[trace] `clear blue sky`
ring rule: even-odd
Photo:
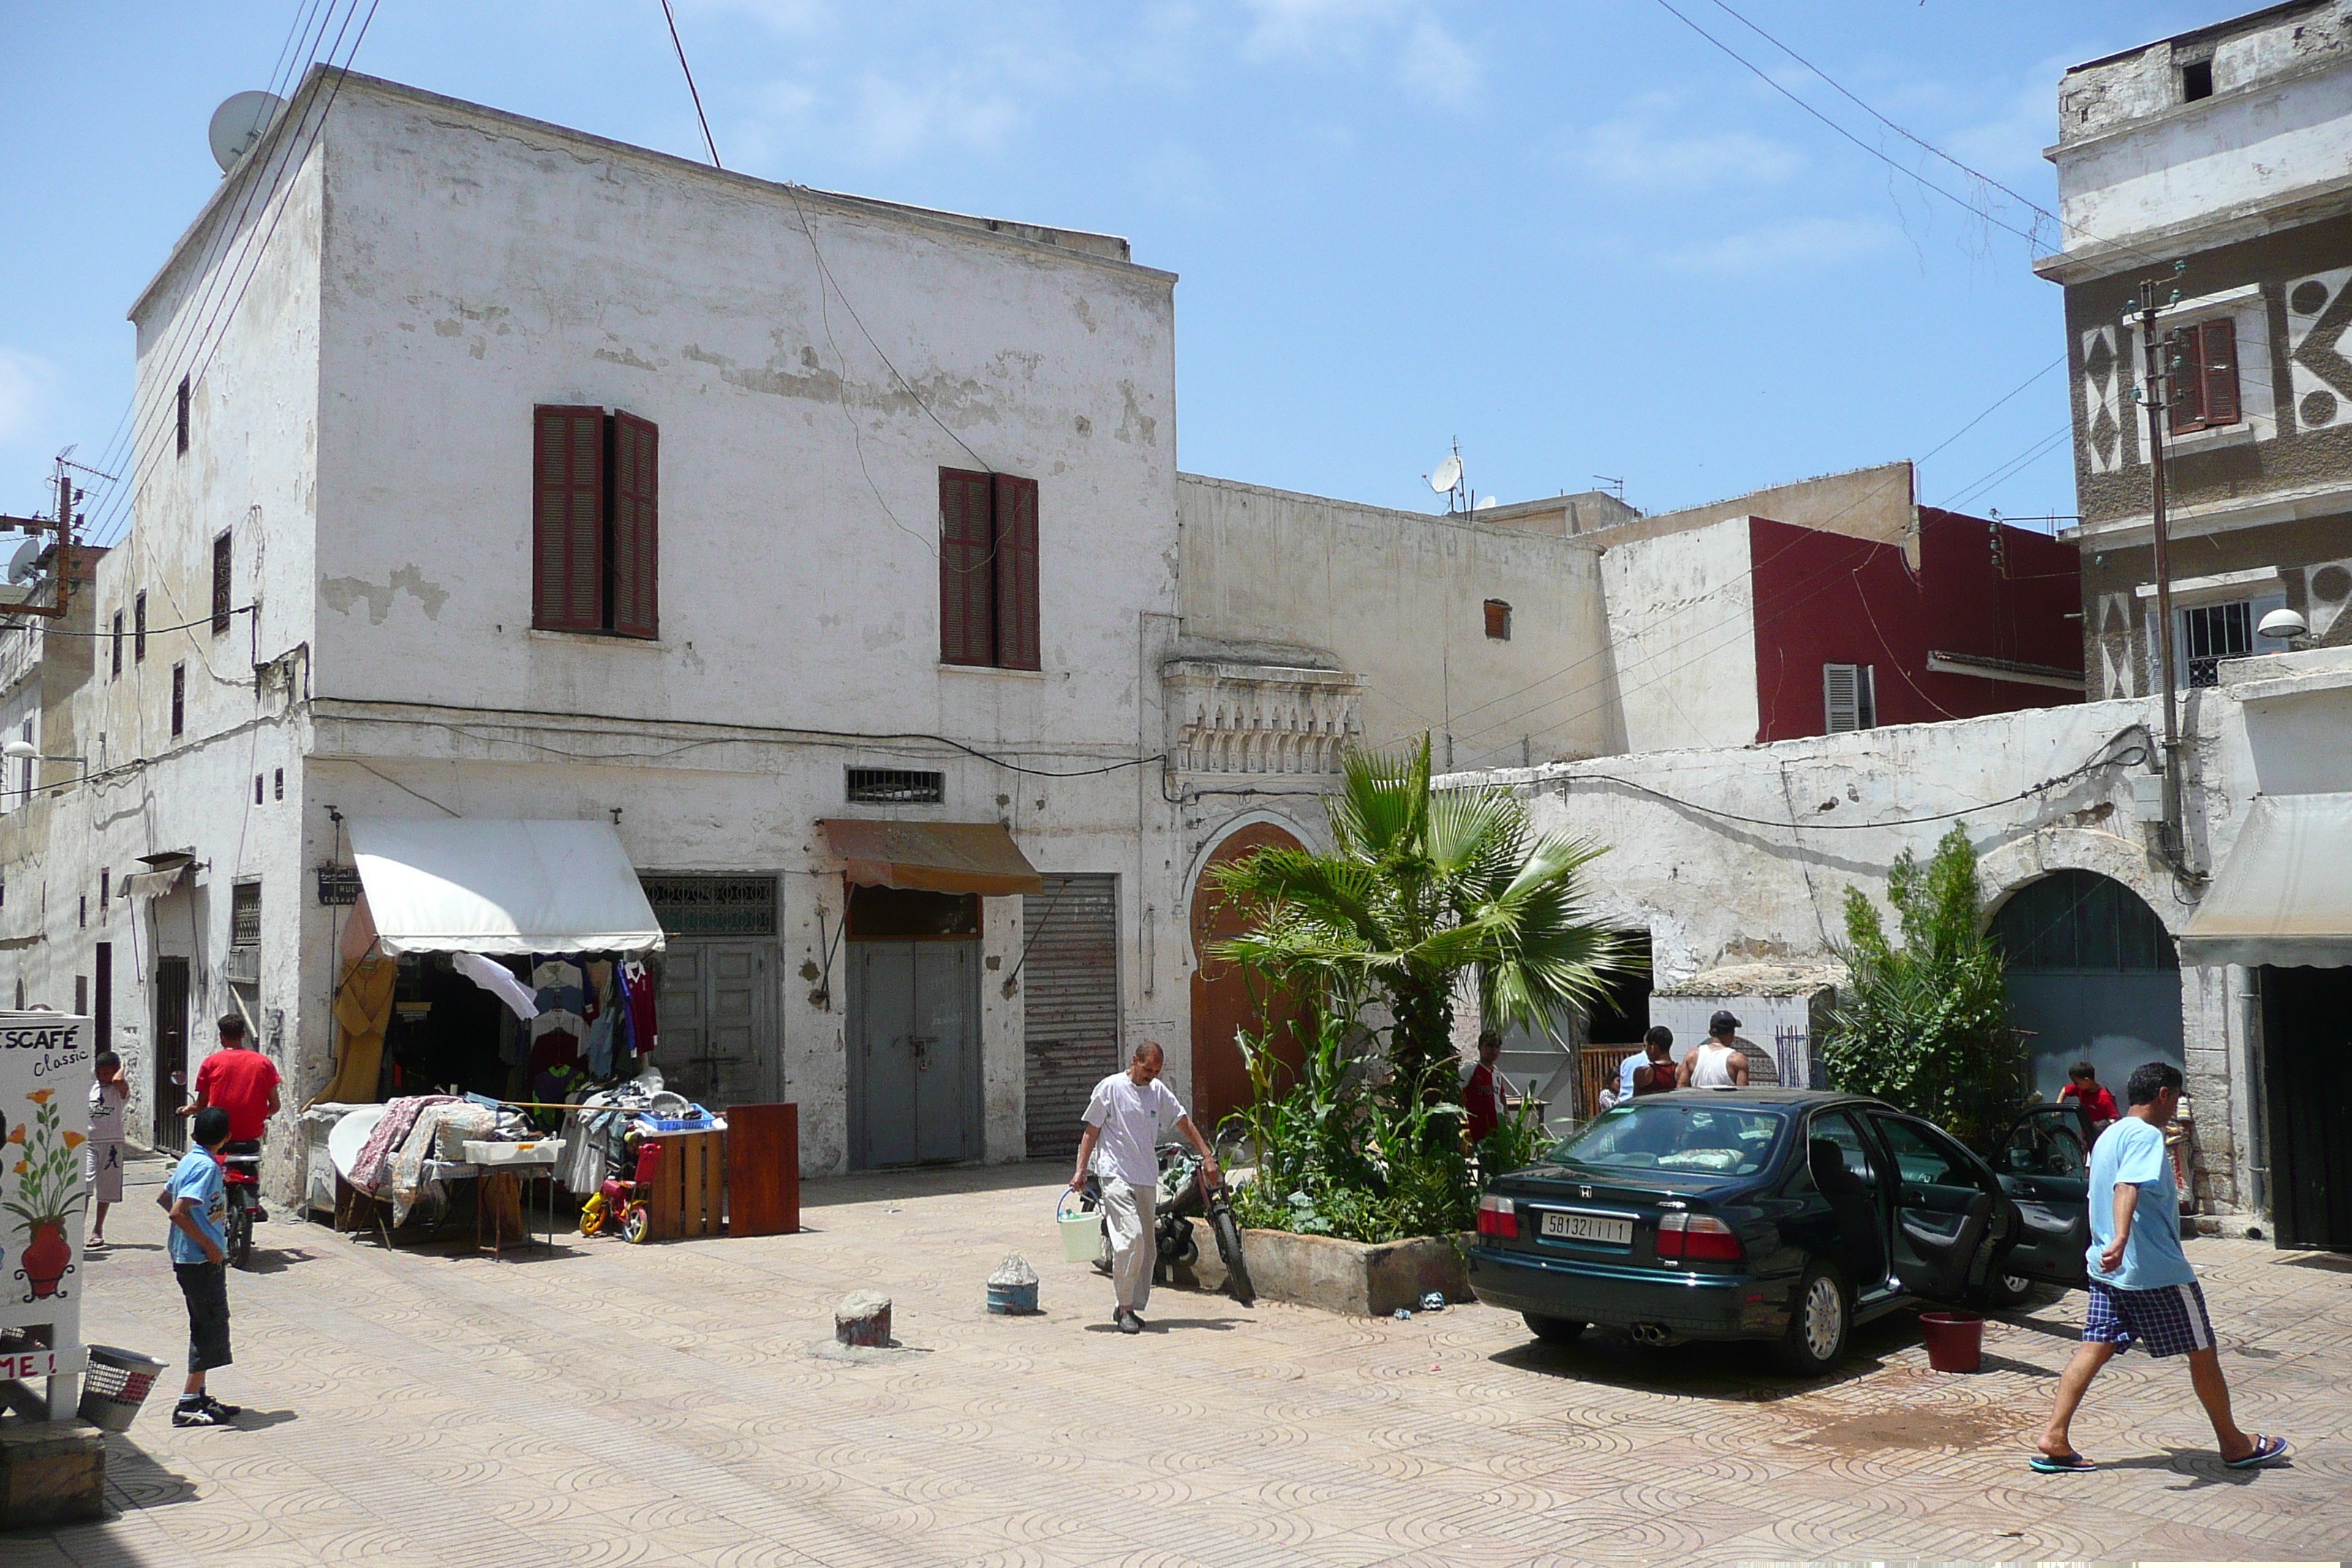
[[[1177,271],[1181,462],[1190,470],[1392,505],[1435,509],[1422,479],[1457,436],[1476,488],[1514,501],[1622,476],[1632,502],[1654,510],[1929,450],[2061,354],[2061,292],[2030,274],[2026,244],[1919,190],[1711,47],[1654,1],[1245,0],[1153,3],[677,0],[679,23],[728,166],[897,200],[1126,235],[1139,261]],[[320,0],[4,2],[0,61],[9,148],[0,176],[11,231],[0,261],[0,510],[40,509],[48,458],[68,441],[99,454],[128,403],[132,339],[122,312],[218,179],[204,132],[220,99],[267,83],[292,23]],[[2056,83],[2065,66],[2252,8],[2185,0],[1962,4],[1943,0],[1744,0],[1742,12],[1897,122],[2047,207]],[[356,68],[686,156],[703,150],[656,0],[383,0]],[[1923,499],[2021,516],[2074,510],[2066,443],[1985,484],[2066,426],[2063,369],[2049,373],[1923,466]],[[1675,3],[1872,144],[1960,191],[1969,190],[1706,0]]]

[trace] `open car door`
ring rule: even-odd
[[[2077,1289],[2087,1286],[2086,1256],[2090,1238],[2087,1216],[2087,1181],[2090,1137],[2086,1117],[2073,1104],[2032,1106],[2009,1129],[1992,1163],[2002,1189],[2018,1206],[2022,1223],[2020,1238],[2000,1264],[2004,1273]]]
[[[1990,1174],[1980,1163],[1938,1130],[1914,1118],[1874,1110],[1869,1119],[1888,1150],[1897,1176],[1892,1252],[1892,1271],[1914,1295],[1940,1300],[1957,1299],[1983,1279],[1993,1261],[1985,1244],[1993,1236],[2000,1203]]]

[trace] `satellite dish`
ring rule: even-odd
[[[30,583],[37,574],[37,563],[45,547],[38,539],[26,539],[15,551],[7,565],[7,578],[10,583],[19,584]]]
[[[1433,492],[1444,493],[1453,490],[1461,481],[1463,467],[1458,455],[1449,455],[1427,479]]]
[[[1490,495],[1480,499],[1475,503],[1473,510],[1481,510],[1495,507],[1499,504],[1498,498]]]
[[[285,106],[284,100],[267,91],[252,90],[234,94],[217,108],[210,122],[209,138],[212,153],[225,174],[230,172],[271,127]]]

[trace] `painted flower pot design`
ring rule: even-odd
[[[50,1223],[38,1226],[21,1258],[21,1268],[36,1300],[52,1297],[71,1264],[71,1247],[61,1224]]]
[[[6,1172],[16,1179],[13,1194],[0,1207],[14,1216],[25,1244],[15,1274],[28,1288],[27,1301],[60,1296],[60,1282],[73,1271],[73,1245],[67,1229],[68,1223],[82,1207],[84,1195],[75,1151],[88,1140],[83,1134],[63,1128],[54,1089],[42,1089],[23,1097],[36,1108],[32,1117],[7,1131],[4,1144],[23,1151]]]

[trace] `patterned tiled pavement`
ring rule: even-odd
[[[1989,1325],[1987,1370],[1969,1377],[1933,1373],[1908,1318],[1865,1330],[1843,1374],[1808,1384],[1775,1377],[1743,1346],[1646,1352],[1594,1333],[1568,1350],[1533,1345],[1516,1318],[1476,1306],[1382,1321],[1163,1290],[1141,1339],[1108,1331],[1107,1284],[1060,1258],[1049,1221],[1055,1171],[1038,1165],[811,1183],[803,1236],[643,1247],[561,1237],[553,1253],[478,1258],[457,1246],[394,1253],[281,1218],[260,1234],[279,1249],[232,1281],[238,1360],[215,1388],[247,1408],[240,1431],[173,1431],[163,1389],[110,1452],[114,1517],[99,1525],[0,1537],[7,1568],[200,1563],[450,1565],[1129,1563],[1486,1564],[1813,1559],[2336,1559],[2352,1549],[2352,1262],[2216,1239],[2195,1242],[2243,1425],[2294,1438],[2294,1466],[2251,1476],[2221,1468],[2179,1365],[2125,1357],[2100,1381],[2076,1436],[2105,1467],[2094,1476],[2040,1478],[2025,1469],[2026,1447],[2079,1322],[2080,1296],[2053,1300]],[[113,1255],[90,1268],[89,1337],[175,1357],[184,1331],[150,1199],[160,1164],[137,1170]],[[832,1305],[858,1286],[893,1295],[900,1350],[846,1353],[830,1343]],[[1024,1320],[985,1314],[984,1277],[1013,1248],[1040,1268],[1045,1314]]]

